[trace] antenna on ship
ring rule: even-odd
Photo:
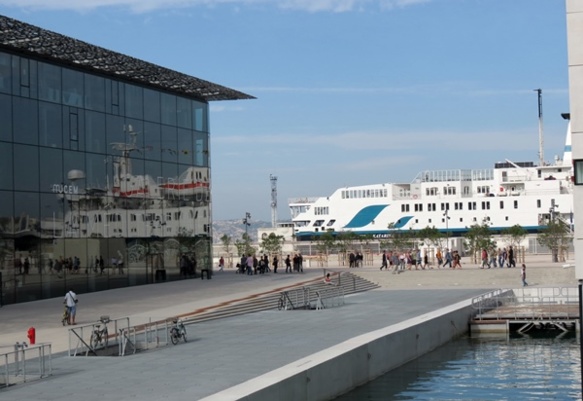
[[[275,228],[277,223],[277,177],[270,174],[271,188],[271,204],[272,214],[271,212],[272,218],[272,228]]]
[[[534,89],[538,96],[538,111],[539,133],[539,165],[542,166],[544,165],[544,150],[543,127],[543,123],[542,100],[542,89]]]

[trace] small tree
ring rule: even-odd
[[[515,249],[517,249],[519,245],[524,239],[528,233],[527,230],[518,224],[513,226],[502,231],[501,234],[506,241]]]
[[[572,241],[571,232],[567,223],[560,219],[556,219],[548,222],[547,227],[539,233],[537,240],[541,245],[549,248],[552,256],[552,262],[559,262],[559,253],[566,251]]]
[[[250,237],[247,233],[243,233],[242,236],[241,240],[239,240],[235,241],[235,245],[237,249],[239,256],[244,255],[254,254],[256,253],[256,249],[251,245],[251,241]]]
[[[429,226],[419,231],[418,236],[419,238],[427,240],[429,243],[435,247],[441,247],[441,243],[444,236],[435,226],[430,227]]]
[[[389,241],[392,246],[393,250],[397,251],[401,251],[413,247],[414,236],[412,230],[402,230],[399,228],[394,228],[394,223],[390,223],[388,226],[390,233]]]
[[[284,241],[284,237],[275,234],[275,233],[271,233],[264,237],[261,243],[261,247],[266,253],[271,254],[280,254],[283,246]]]
[[[490,250],[497,245],[495,243],[491,238],[490,224],[485,218],[481,224],[475,224],[469,227],[467,232],[465,236],[466,240],[466,246],[472,255],[475,257],[478,252],[482,249]]]
[[[333,234],[330,232],[326,232],[316,238],[316,248],[318,252],[323,254],[327,256],[331,250],[335,247],[335,243],[336,241]]]

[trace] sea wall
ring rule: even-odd
[[[373,379],[444,344],[454,338],[468,332],[469,322],[474,312],[469,299],[414,318],[359,336],[306,357],[268,373],[205,398],[206,401],[244,400],[249,401],[317,401],[331,399]]]

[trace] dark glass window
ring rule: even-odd
[[[192,131],[187,130],[183,129],[178,129],[178,159],[179,163],[185,164],[192,165],[193,161],[194,150],[193,145],[193,135]]]
[[[177,126],[183,128],[192,129],[192,101],[188,99],[177,97]]]
[[[106,123],[105,114],[89,111],[85,111],[85,127],[86,149],[88,151],[96,153],[106,153]]]
[[[1,142],[0,143],[0,189],[13,189],[13,148],[12,144]]]
[[[15,190],[30,191],[38,192],[39,188],[39,160],[38,147],[33,146],[21,145],[16,144],[14,147],[14,186]]]
[[[63,168],[65,183],[67,185],[72,185],[80,189],[85,188],[86,184],[85,181],[86,177],[85,170],[85,160],[83,152],[68,151],[64,151],[63,156]]]
[[[127,117],[134,118],[143,119],[143,92],[142,88],[134,85],[126,84],[125,87],[125,112]]]
[[[40,62],[38,66],[38,71],[39,99],[56,103],[61,103],[61,68],[50,64]]]
[[[62,113],[61,106],[53,103],[39,102],[39,137],[40,145],[54,147],[62,148],[63,143],[62,138],[63,127],[62,124]]]
[[[12,119],[12,98],[8,95],[0,94],[0,140],[12,141],[12,126],[13,128]]]
[[[0,53],[0,92],[5,93],[11,93],[12,86],[11,57],[9,54],[4,53]]]
[[[144,89],[144,114],[145,120],[160,123],[161,118],[160,101],[160,93],[149,89]]]
[[[161,120],[162,124],[166,124],[176,126],[176,96],[171,95],[163,93],[161,95]]]
[[[83,77],[83,73],[76,71],[63,68],[62,71],[62,98],[63,104],[71,106],[79,107],[83,107],[84,89]]]
[[[105,112],[105,79],[101,77],[96,76],[89,74],[85,74],[85,83],[84,81],[85,89],[85,108],[91,110]]]
[[[38,102],[35,100],[25,98],[15,97],[13,99],[13,114],[14,118],[13,123],[13,129],[14,141],[20,143],[33,144],[38,145]]]
[[[208,131],[207,114],[208,116],[208,104],[203,103],[194,101],[193,104],[193,109],[194,129],[198,131],[204,131],[204,132]]]
[[[107,144],[107,153],[115,155],[120,155],[120,146],[123,147],[126,143],[126,137],[124,129],[124,120],[121,116],[107,115],[106,120]]]
[[[86,154],[86,163],[87,167],[86,176],[86,182],[87,188],[106,190],[107,188],[107,172],[111,170],[111,160],[108,160],[105,155],[95,154]]]
[[[178,158],[177,133],[176,127],[162,126],[161,139],[162,137],[162,147],[161,151],[162,155],[162,160],[170,162],[176,162]]]
[[[15,230],[21,234],[38,234],[38,229],[37,222],[40,216],[39,197],[37,193],[25,192],[15,192],[14,199],[14,216],[16,217],[15,226]]]
[[[65,180],[63,170],[63,153],[61,149],[40,148],[40,192],[48,192],[58,194],[60,191],[60,186],[64,184]]]
[[[8,221],[12,221],[13,213],[13,192],[4,191],[0,191],[0,238],[2,238],[2,234],[8,232],[12,229],[9,225]],[[0,245],[0,250],[3,250],[2,246],[6,245],[1,240]]]
[[[159,124],[145,123],[144,128],[144,136],[145,158],[152,160],[161,160],[161,129]]]
[[[199,166],[203,166],[208,167],[209,163],[208,138],[208,134],[199,133],[195,133],[194,140],[194,165]]]

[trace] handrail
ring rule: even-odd
[[[0,353],[0,360],[2,360],[4,365],[2,370],[3,372],[0,376],[3,380],[0,384],[6,387],[18,383],[22,383],[47,377],[52,375],[52,347],[51,343],[41,343],[29,346],[25,343],[16,343],[13,350],[8,352]]]
[[[577,289],[573,287],[547,287],[543,288],[525,288],[510,290],[503,290],[501,289],[488,292],[472,299],[472,306],[476,312],[475,320],[480,320],[484,319],[484,313],[490,313],[489,318],[499,319],[510,316],[517,320],[522,319],[533,319],[537,320],[546,319],[553,319],[553,314],[556,314],[558,310],[557,306],[568,304],[578,304],[579,299]],[[569,314],[569,308],[562,308],[561,312],[566,314],[569,319],[579,317],[578,308],[576,314]],[[498,308],[504,306],[503,310]]]
[[[91,344],[91,336],[101,325],[113,324],[113,330],[108,332],[107,339],[109,344],[107,348],[113,346],[117,346],[118,350],[117,355],[124,355],[125,349],[123,338],[124,331],[130,331],[130,322],[129,317],[121,317],[123,318],[111,319],[107,318],[106,323],[103,319],[97,322],[73,327],[69,328],[69,347],[68,356],[74,356],[85,352],[86,357],[90,353],[96,356],[98,355],[98,349]],[[73,345],[76,339],[76,343],[73,347]],[[135,337],[133,342],[135,343]]]

